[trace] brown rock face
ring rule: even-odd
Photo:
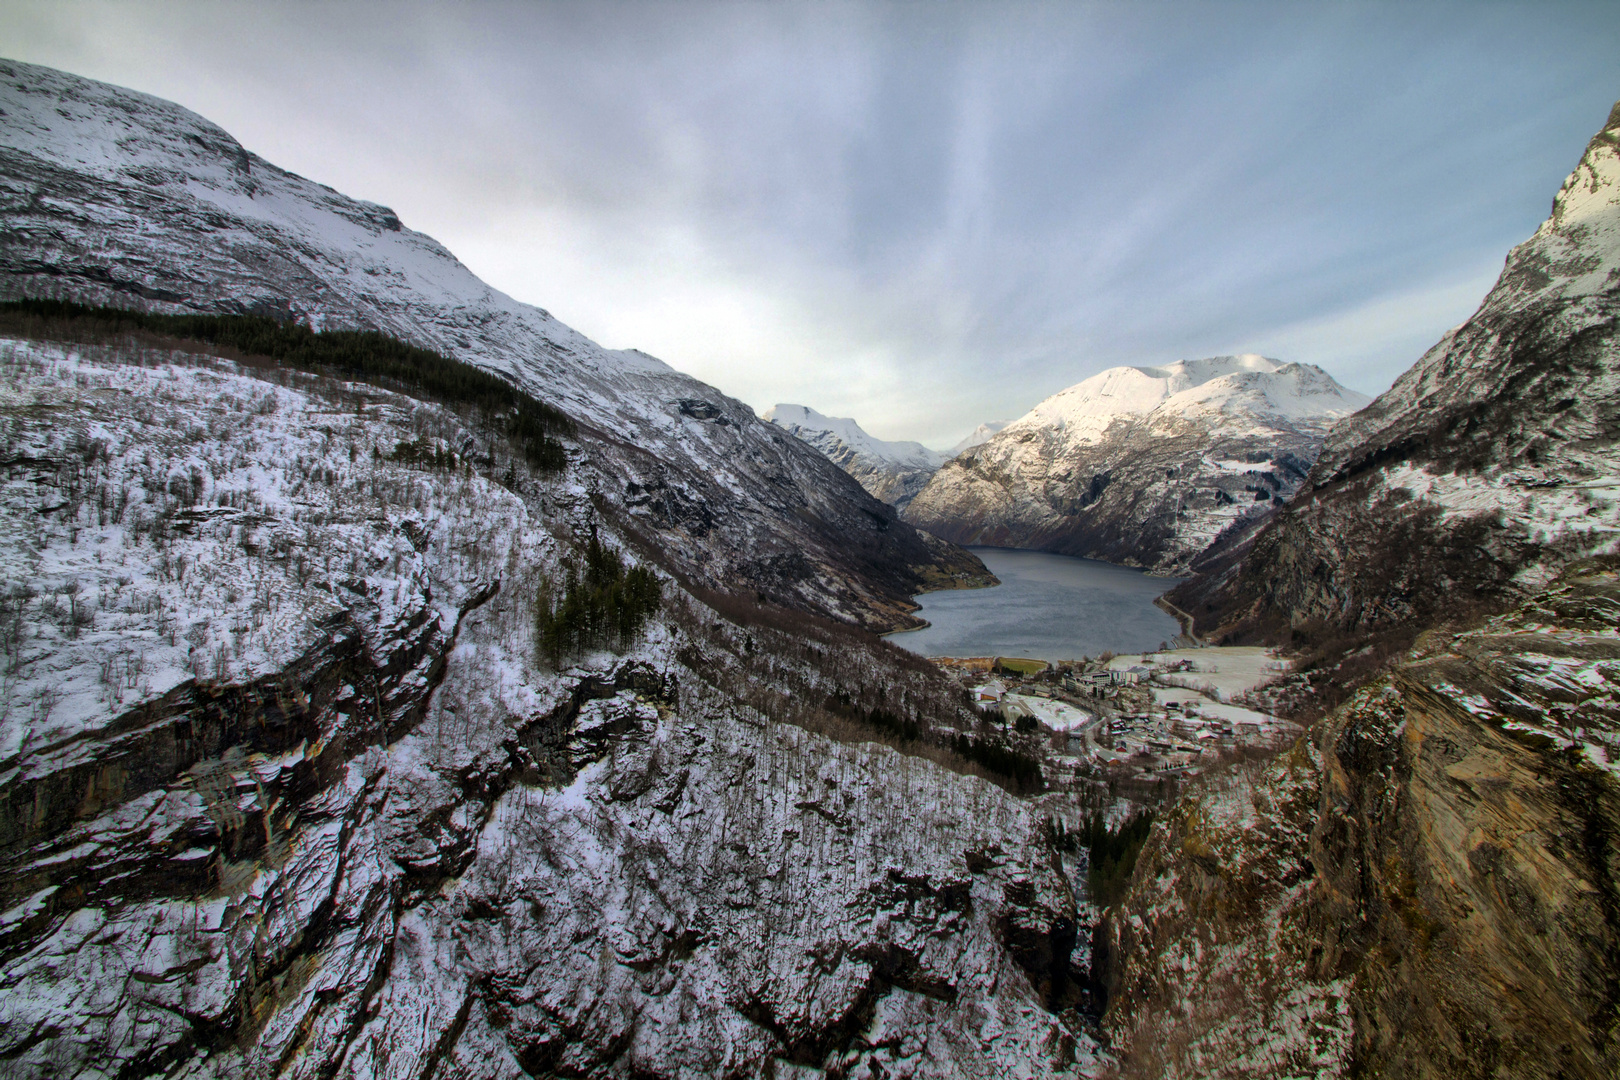
[[[1127,1075],[1239,1076],[1293,1074],[1287,1071],[1404,1078],[1611,1077],[1620,1063],[1615,1037],[1620,990],[1620,786],[1614,762],[1620,759],[1620,576],[1612,564],[1579,566],[1535,602],[1474,632],[1428,642],[1387,682],[1364,690],[1290,753],[1246,782],[1241,774],[1218,779],[1183,799],[1145,848],[1131,894],[1099,927],[1094,976],[1110,1001],[1103,1026],[1116,1039]]]
[[[1392,684],[1336,715],[1322,733],[1326,764],[1320,813],[1310,848],[1320,875],[1313,898],[1324,971],[1354,970],[1355,1061],[1375,1075],[1395,1077],[1612,1077],[1620,1059],[1614,1042],[1620,950],[1620,855],[1615,846],[1620,790],[1611,764],[1618,727],[1612,683],[1620,668],[1615,616],[1620,594],[1613,571],[1577,577],[1539,604],[1474,634],[1463,635],[1398,672]]]

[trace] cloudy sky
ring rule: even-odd
[[[278,165],[396,209],[407,224],[441,239],[484,279],[613,347],[640,347],[754,405],[793,402],[857,419],[874,434],[947,446],[980,421],[1016,416],[1045,396],[1106,367],[1247,351],[1320,364],[1351,387],[1376,394],[1484,296],[1510,246],[1529,236],[1620,92],[1620,4],[1328,3],[689,3],[455,4],[13,3],[0,6],[0,53],[153,92],[201,112]]]

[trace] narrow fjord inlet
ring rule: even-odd
[[[1017,656],[1055,661],[1112,652],[1146,652],[1178,637],[1181,631],[1174,617],[1154,606],[1154,599],[1180,581],[1091,560],[1009,549],[969,548],[1001,582],[992,588],[925,593],[917,598],[921,605],[917,615],[931,623],[927,628],[897,634],[891,639],[902,647],[926,656]]]

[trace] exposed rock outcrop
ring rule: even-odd
[[[1607,1077],[1618,1067],[1616,959],[1620,936],[1620,575],[1613,561],[1575,565],[1552,591],[1470,633],[1430,636],[1390,679],[1366,689],[1319,725],[1313,736],[1246,783],[1240,775],[1189,794],[1148,842],[1129,896],[1100,929],[1095,972],[1111,998],[1105,1026],[1118,1039],[1129,1071],[1158,1076],[1290,1075],[1302,1069],[1404,1078]]]

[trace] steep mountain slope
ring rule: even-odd
[[[1089,557],[1171,573],[1178,572],[1222,530],[1242,516],[1284,501],[1302,480],[1330,425],[1364,405],[1366,398],[1342,387],[1319,368],[1249,355],[1180,362],[1162,367],[1113,368],[1052,396],[982,444],[945,465],[906,509],[905,519],[957,543],[1028,548]]]
[[[866,433],[853,419],[828,417],[802,405],[778,404],[763,414],[763,419],[782,428],[815,448],[854,478],[875,497],[902,510],[947,459],[947,455],[931,450],[916,442],[895,442],[879,440]]]
[[[6,339],[0,345],[0,1071],[9,1077],[636,1078],[784,1075],[1074,1077],[1092,1046],[1073,1017],[1048,1011],[1075,939],[1075,904],[1040,815],[928,740],[975,724],[961,693],[929,665],[852,627],[688,585],[638,536],[636,515],[593,499],[572,462],[562,476],[536,473],[503,433],[470,414],[378,387],[152,345]],[[578,573],[593,541],[659,579],[663,597],[649,623],[617,652],[596,645],[545,661],[537,612]],[[852,716],[882,708],[921,735],[893,748]]]
[[[1404,624],[1422,626],[1458,608],[1503,606],[1546,580],[1572,558],[1613,549],[1620,530],[1620,142],[1620,110],[1618,104],[1554,200],[1552,214],[1531,238],[1509,254],[1501,277],[1472,318],[1447,335],[1365,411],[1334,430],[1306,484],[1285,510],[1256,537],[1247,558],[1220,566],[1171,597],[1205,627],[1252,632],[1309,616],[1361,630]]]
[[[1620,573],[1613,558],[1572,565],[1558,582],[1527,605],[1466,634],[1433,634],[1386,680],[1365,688],[1277,761],[1189,792],[1145,845],[1129,895],[1099,926],[1094,971],[1110,1001],[1103,1022],[1131,1077],[1371,1076],[1433,1080],[1613,1076],[1619,1064],[1616,963],[1620,955],[1620,731]]]
[[[634,515],[693,577],[730,587],[745,585],[771,597],[885,630],[914,624],[910,594],[937,585],[988,579],[974,558],[921,537],[824,459],[755,417],[749,408],[641,353],[604,350],[543,312],[487,288],[437,242],[404,228],[392,212],[287,173],[251,154],[221,129],[170,102],[32,65],[5,61],[0,67],[0,272],[7,295],[51,295],[167,311],[263,313],[324,328],[369,328],[497,371],[580,422],[573,451],[594,494]]]

